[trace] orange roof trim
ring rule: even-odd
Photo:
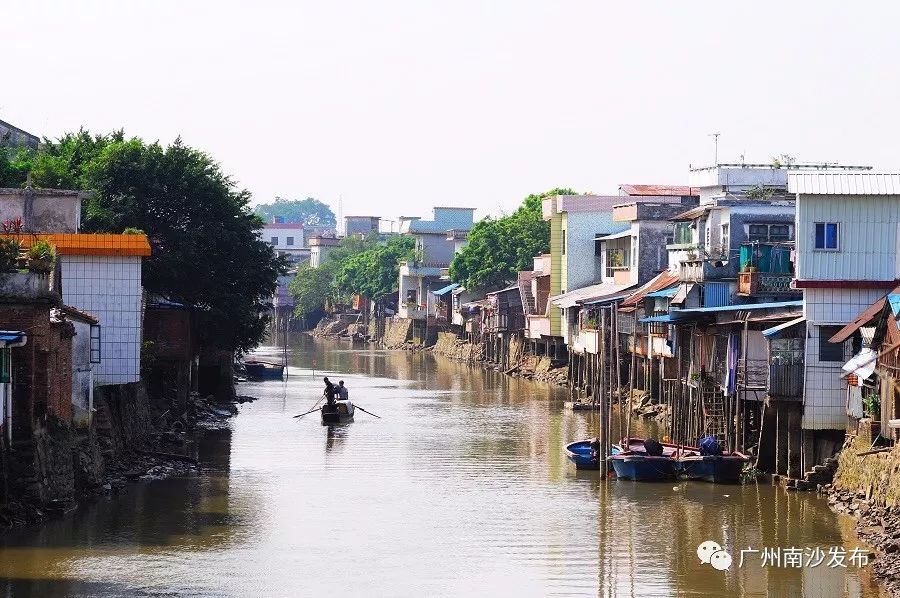
[[[20,241],[25,248],[29,247],[32,243],[38,240],[45,240],[55,246],[58,254],[63,255],[135,256],[147,257],[151,255],[151,249],[147,236],[143,234],[78,234],[5,234],[0,236],[6,238],[14,238]]]

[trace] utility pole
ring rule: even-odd
[[[714,161],[713,165],[716,166],[718,165],[718,138],[720,135],[719,132],[712,133],[708,134],[714,138]]]

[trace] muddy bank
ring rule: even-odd
[[[141,434],[141,440],[127,447],[116,447],[117,437],[128,436],[122,431],[127,427],[119,424],[115,435],[97,425],[82,433],[74,440],[73,465],[75,472],[75,488],[72,498],[50,502],[38,502],[23,496],[12,498],[0,508],[0,532],[16,527],[39,525],[48,519],[60,516],[76,509],[82,504],[104,495],[126,493],[131,482],[156,480],[193,474],[197,471],[195,436],[204,430],[219,429],[227,425],[227,420],[238,413],[238,404],[255,400],[253,397],[237,396],[231,402],[218,402],[212,396],[202,397],[192,392],[185,412],[181,417],[171,420],[165,417],[151,418],[148,430]]]
[[[834,510],[857,518],[856,531],[860,538],[878,551],[872,566],[875,576],[893,596],[900,597],[900,446],[889,448],[873,447],[870,426],[867,420],[862,420],[859,434],[849,435],[839,456],[833,483],[820,486],[820,492],[826,495],[829,504]]]

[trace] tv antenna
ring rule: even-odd
[[[720,132],[715,132],[708,135],[714,138],[714,166],[718,166],[718,139],[720,135]]]

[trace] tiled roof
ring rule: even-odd
[[[16,234],[0,235],[0,237],[15,238],[26,248],[38,240],[45,240],[55,246],[58,254],[63,255],[94,255],[117,256],[151,256],[151,249],[147,236],[143,234],[65,234],[56,233],[52,234]]]
[[[80,319],[93,324],[99,324],[100,320],[95,316],[87,312],[79,310],[73,307],[64,304],[61,309],[66,315],[76,319]]]

